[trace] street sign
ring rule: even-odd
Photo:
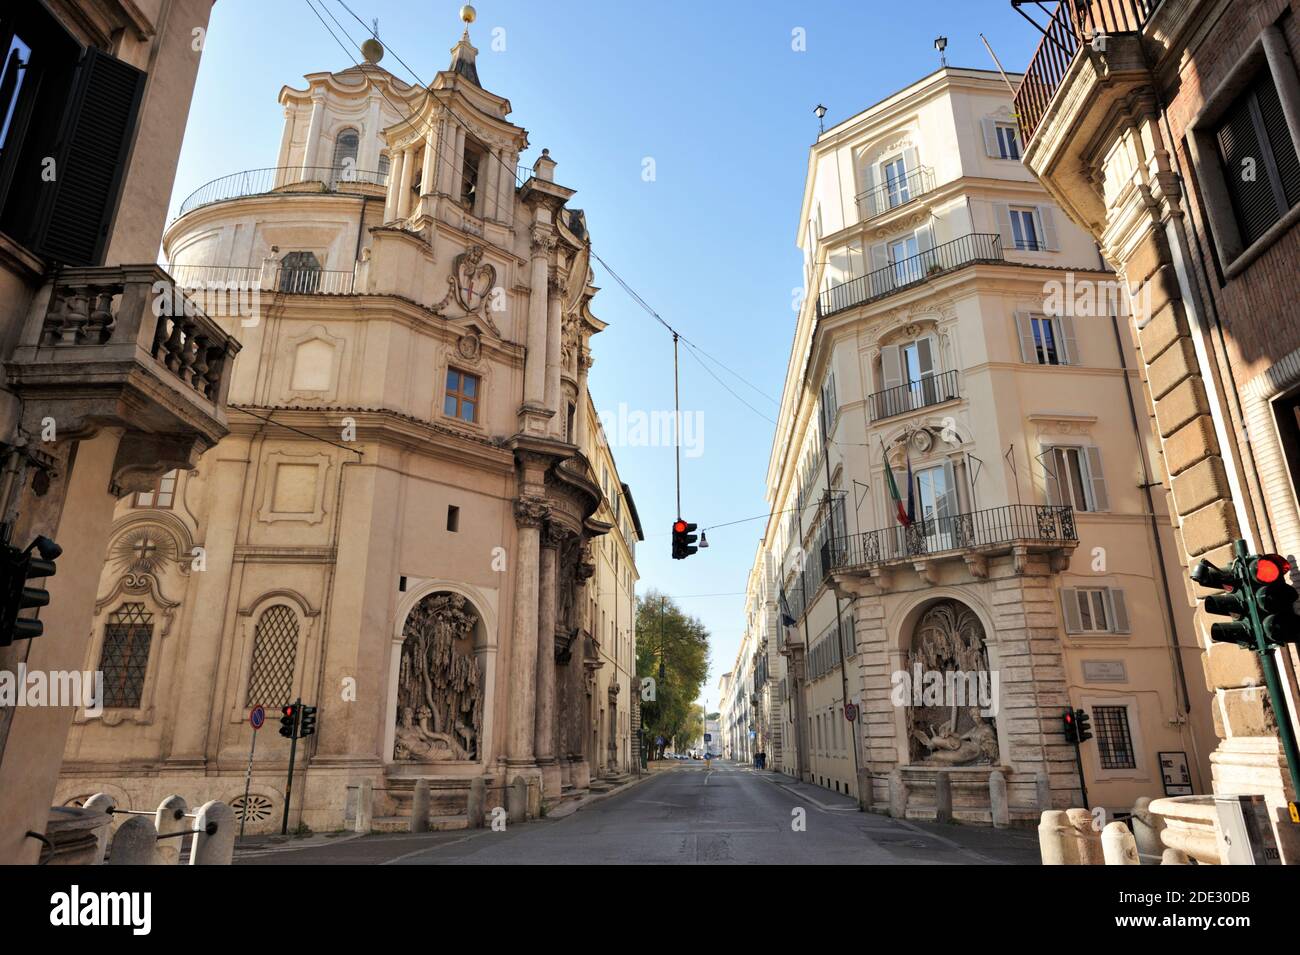
[[[242,839],[247,818],[255,749],[258,732],[264,723],[265,719],[265,708],[261,705],[255,705],[249,715],[249,721],[254,731],[250,747],[250,753],[248,765],[246,772],[246,782],[243,802],[240,814],[240,827],[239,838]]]
[[[250,711],[249,721],[254,730],[259,730],[265,722],[265,708],[261,705],[257,705]]]
[[[846,720],[850,722],[856,722],[858,717],[858,708],[856,704],[852,703],[847,703],[844,708],[844,715]]]
[[[705,742],[711,742],[712,738],[712,734],[706,732],[703,737]]]

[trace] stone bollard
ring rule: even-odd
[[[120,826],[114,836],[108,865],[153,865],[157,863],[157,832],[152,820],[146,816],[132,815]]]
[[[1076,864],[1085,865],[1104,865],[1104,856],[1099,832],[1094,828],[1092,814],[1088,809],[1080,808],[1067,809],[1066,814],[1075,836],[1075,852]]]
[[[1139,855],[1153,859],[1160,856],[1164,849],[1160,834],[1165,827],[1164,818],[1150,811],[1151,797],[1140,797],[1135,802],[1132,812],[1132,821],[1133,831]]]
[[[1105,865],[1140,865],[1136,841],[1133,834],[1125,823],[1115,821],[1106,825],[1102,831],[1101,840]]]
[[[486,795],[486,782],[482,776],[471,779],[467,801],[467,815],[468,825],[470,829],[482,828],[484,824]]]
[[[410,824],[410,832],[415,833],[427,832],[429,827],[430,784],[428,779],[417,779],[415,783]]]
[[[861,769],[857,775],[859,808],[863,811],[871,811],[873,807],[873,778],[869,769]]]
[[[178,795],[171,795],[161,802],[155,814],[155,829],[160,836],[191,829],[190,820],[186,817],[187,805],[184,799]],[[158,864],[174,865],[178,864],[184,837],[170,836],[159,840],[158,845]]]
[[[1074,833],[1063,810],[1047,810],[1042,812],[1038,829],[1041,865],[1063,865],[1072,864],[1075,853],[1071,851],[1074,841]]]
[[[354,819],[354,832],[368,833],[372,830],[373,816],[373,781],[368,778],[364,778],[359,781],[357,788],[357,796],[356,811]]]
[[[995,770],[990,773],[989,780],[989,789],[992,823],[995,828],[1003,829],[1010,827],[1010,813],[1008,787],[1006,777],[1000,770]]]
[[[1182,850],[1171,848],[1166,848],[1161,857],[1160,865],[1186,865],[1190,864],[1187,856]]]
[[[952,793],[950,776],[944,772],[937,772],[935,780],[935,823],[947,823],[952,821]]]
[[[213,800],[200,807],[194,822],[195,835],[189,861],[189,865],[232,865],[234,847],[238,829],[238,823],[233,809],[223,802]]]
[[[116,803],[112,796],[102,793],[97,793],[89,798],[82,808],[93,811],[106,813],[109,817],[109,823],[97,832],[97,846],[96,853],[91,864],[103,864],[112,831],[112,818]]]
[[[527,818],[540,818],[542,806],[542,776],[529,778],[527,785]]]
[[[894,818],[905,819],[909,796],[907,786],[899,770],[893,770],[889,776],[889,815]]]
[[[1035,776],[1037,805],[1041,812],[1053,809],[1052,800],[1052,796],[1049,775],[1044,771],[1040,770]]]
[[[509,823],[521,823],[526,821],[528,796],[528,789],[527,782],[522,775],[518,775],[509,786],[506,793],[507,815]]]

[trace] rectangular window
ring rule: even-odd
[[[458,532],[459,526],[459,507],[453,505],[448,507],[446,527],[447,531],[452,532]]]
[[[1126,769],[1136,769],[1136,761],[1129,721],[1128,707],[1123,705],[1094,706],[1092,714],[1101,768],[1105,770]]]
[[[1290,133],[1276,84],[1266,68],[1228,109],[1215,134],[1224,180],[1244,246],[1249,246],[1300,201],[1300,159]]]
[[[893,208],[909,201],[909,194],[906,170],[904,160],[902,157],[881,165],[881,177],[885,187],[888,208]]]
[[[1108,498],[1100,458],[1100,449],[1093,447],[1048,447],[1040,457],[1045,474],[1048,505],[1068,505],[1079,511],[1109,511]]]
[[[1010,124],[996,124],[996,133],[999,156],[1003,159],[1020,160],[1020,152],[1017,127]]]
[[[480,377],[449,367],[444,404],[444,415],[471,423],[477,422],[477,409],[479,401]]]
[[[1089,587],[1085,588],[1063,588],[1061,594],[1067,633],[1129,633],[1130,629],[1124,591],[1117,588]]]
[[[143,603],[130,602],[124,604],[111,614],[106,625],[99,668],[103,672],[104,688],[103,705],[107,708],[137,709],[140,705],[150,652],[153,627],[153,616]]]
[[[1032,316],[1031,322],[1035,345],[1035,353],[1039,364],[1050,365],[1062,364],[1058,343],[1059,337],[1055,319],[1045,316]]]
[[[1010,211],[1011,227],[1016,250],[1037,251],[1045,248],[1040,238],[1040,231],[1036,209],[1012,207]]]
[[[168,509],[172,508],[179,471],[175,468],[162,475],[154,489],[150,491],[136,493],[133,506],[137,508],[151,508]]]

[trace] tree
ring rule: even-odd
[[[709,634],[700,621],[685,614],[670,598],[655,591],[651,591],[637,601],[637,674],[641,679],[650,678],[653,682],[646,687],[652,698],[642,700],[642,725],[647,743],[655,757],[662,757],[664,747],[655,746],[656,736],[684,747],[703,732],[703,710],[695,704],[708,673]]]

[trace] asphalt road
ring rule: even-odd
[[[855,803],[847,797],[776,774],[733,764],[690,763],[669,769],[561,819],[545,819],[504,829],[365,837],[335,844],[299,849],[286,848],[237,859],[237,864],[530,864],[1038,864],[1037,838],[1033,830],[995,830],[979,827],[905,822],[858,811]]]

